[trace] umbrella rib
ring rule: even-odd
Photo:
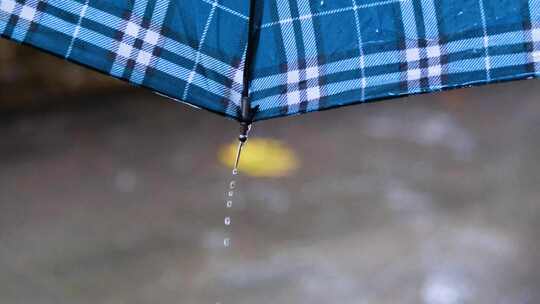
[[[249,86],[250,86],[252,77],[250,69],[255,55],[255,50],[258,43],[258,37],[256,34],[258,27],[254,22],[260,22],[260,18],[256,18],[255,14],[258,13],[256,6],[256,0],[250,0],[250,5],[248,23],[248,30],[246,44],[246,49],[244,61],[243,81],[242,96],[243,100],[240,104],[240,110],[241,114],[240,121],[244,123],[251,124],[253,116],[251,105]]]

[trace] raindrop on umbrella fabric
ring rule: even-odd
[[[358,1],[354,0],[274,1],[272,5],[260,5],[261,1],[222,1],[140,0],[78,1],[44,0],[22,1],[0,0],[0,36],[37,47],[60,57],[76,62],[187,104],[214,112],[245,123],[385,99],[503,81],[540,77],[540,0],[503,1],[499,0],[409,1]],[[268,34],[287,29],[286,39],[271,39]],[[312,26],[320,22],[327,24],[339,24],[352,18],[352,26]],[[309,25],[310,31],[295,25],[299,21]],[[208,20],[201,36],[200,20]],[[368,20],[377,20],[373,26],[362,26]],[[144,35],[144,46],[137,43],[140,35]],[[401,13],[385,14],[389,7]],[[252,111],[246,120],[245,110]],[[188,44],[185,37],[193,37]],[[250,109],[243,106],[244,99]]]

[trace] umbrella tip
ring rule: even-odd
[[[246,122],[241,122],[240,124],[240,128],[239,141],[243,143],[247,141],[250,129],[251,129],[251,124]]]
[[[240,125],[240,133],[238,138],[239,140],[239,144],[237,149],[237,153],[235,161],[234,168],[233,172],[238,170],[238,166],[242,149],[244,145],[248,138],[250,129],[251,129],[251,124],[246,122],[241,122]]]
[[[248,139],[249,133],[253,119],[253,115],[254,113],[250,106],[249,100],[247,96],[244,96],[241,101],[240,110],[241,108],[240,133],[238,139],[239,139],[239,143],[234,168],[237,172],[241,151],[244,144]],[[258,106],[253,110],[257,111]]]

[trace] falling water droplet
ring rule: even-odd
[[[236,177],[238,174],[238,166],[243,145],[246,141],[250,126],[248,125],[247,131],[243,135],[246,137],[242,137],[241,133],[240,141],[238,145],[237,152],[234,164],[234,167],[232,171],[232,176],[229,182],[227,194],[227,198],[225,206],[228,209],[232,208],[233,200],[234,193],[236,188]],[[231,239],[228,237],[223,239],[223,246],[228,249],[231,245]],[[230,216],[225,216],[223,220],[225,226],[230,226],[232,221]],[[221,304],[221,302],[216,302],[216,304]]]

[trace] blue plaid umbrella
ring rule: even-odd
[[[107,0],[0,0],[0,32],[2,36],[43,49],[54,54],[150,89],[170,97],[241,121],[248,122],[400,96],[500,81],[540,76],[540,0]]]

